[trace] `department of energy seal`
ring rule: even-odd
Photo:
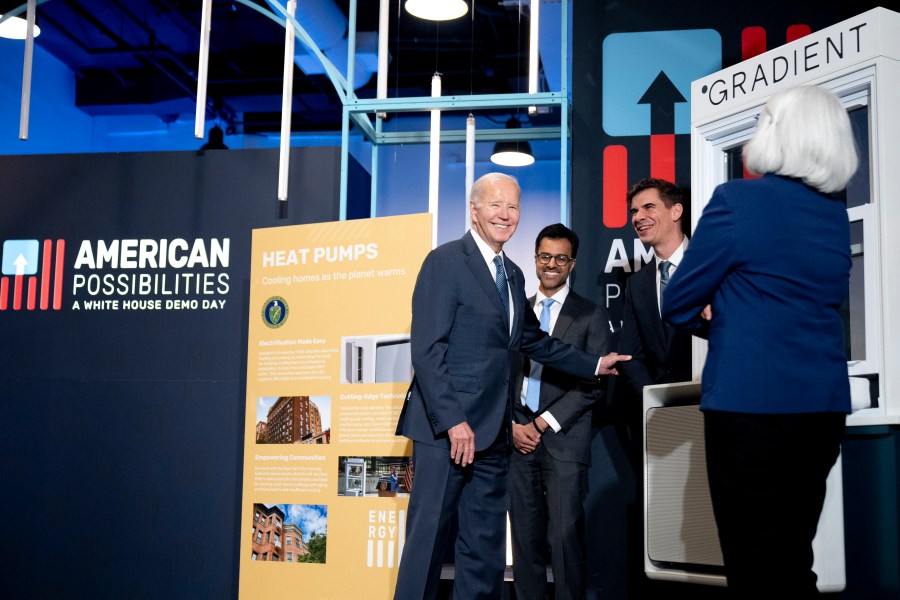
[[[279,296],[274,296],[265,301],[262,311],[262,318],[266,326],[270,328],[279,328],[285,323],[288,317],[289,309],[285,300]]]

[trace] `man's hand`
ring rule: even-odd
[[[475,450],[475,438],[474,433],[466,421],[463,422],[448,429],[448,437],[450,441],[450,457],[454,462],[462,467],[465,467],[473,462]]]
[[[711,321],[713,317],[712,309],[710,304],[705,307],[701,312],[701,318],[706,321]]]
[[[534,451],[542,439],[532,424],[522,425],[516,423],[512,423],[512,431],[513,443],[516,450],[523,454],[527,454]]]
[[[632,359],[631,355],[620,355],[614,352],[613,352],[601,358],[597,373],[598,376],[609,375],[618,375],[618,372],[615,366],[618,362],[629,361]]]

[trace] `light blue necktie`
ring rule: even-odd
[[[542,371],[542,365],[539,363],[532,363],[531,374],[530,372],[526,394],[525,404],[536,414],[539,408],[540,392],[540,379]],[[542,310],[540,316],[540,329],[548,333],[551,315],[551,306],[554,301],[552,298],[547,298],[542,301]]]
[[[495,282],[504,310],[505,324],[509,327],[509,301],[507,283],[503,262],[500,256],[495,256],[493,260],[496,268]]]

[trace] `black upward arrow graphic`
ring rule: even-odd
[[[686,102],[686,100],[662,70],[651,84],[638,102],[640,104],[649,104],[651,108],[651,135],[675,133],[674,104]]]

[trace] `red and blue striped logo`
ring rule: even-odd
[[[3,242],[2,263],[2,277],[0,277],[0,311],[11,310],[60,310],[62,306],[62,298],[65,251],[65,240],[61,239],[54,240],[48,239],[41,241],[34,239],[29,240],[7,240]]]

